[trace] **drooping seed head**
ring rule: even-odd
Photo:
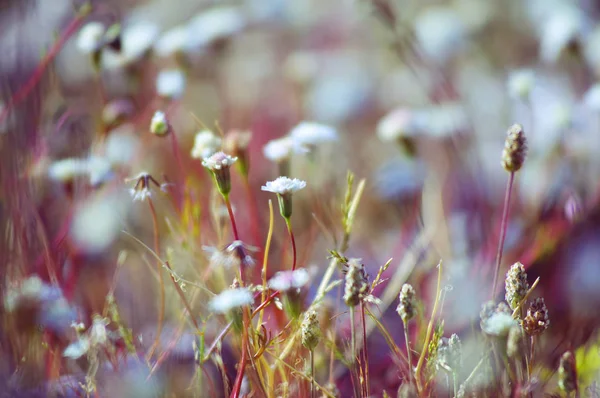
[[[539,335],[543,332],[549,327],[550,323],[548,311],[543,298],[537,298],[531,303],[529,308],[528,308],[526,317],[523,319],[522,324],[523,328],[528,335],[533,336]]]
[[[508,172],[512,173],[518,171],[524,163],[527,151],[527,144],[523,129],[523,127],[519,124],[515,124],[508,129],[508,130],[504,148],[502,154],[502,159],[501,163],[503,168]]]
[[[506,291],[505,298],[511,309],[514,310],[523,299],[529,289],[529,285],[527,280],[527,276],[523,264],[518,262],[512,265],[506,276],[505,287]]]
[[[399,303],[396,310],[400,316],[403,322],[406,323],[414,317],[416,313],[416,296],[415,289],[409,284],[405,283],[402,287],[399,296]]]

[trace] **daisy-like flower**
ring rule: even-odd
[[[90,22],[83,26],[79,32],[76,43],[78,49],[84,54],[91,54],[98,51],[102,48],[104,41],[104,37],[106,30],[104,25],[100,22],[94,21],[95,22]]]
[[[150,132],[155,135],[162,136],[168,134],[169,130],[169,123],[164,112],[160,111],[156,111],[151,120],[150,127]]]
[[[171,69],[167,70],[163,70],[158,74],[156,82],[156,90],[158,95],[170,99],[177,99],[182,97],[185,91],[186,85],[186,77],[183,71],[179,69]]]
[[[141,172],[135,177],[126,179],[125,182],[130,183],[135,182],[134,188],[130,189],[130,193],[134,201],[143,201],[147,198],[151,198],[151,186],[153,185],[164,191],[164,185],[162,185],[147,172]]]
[[[290,131],[289,136],[299,145],[315,146],[322,143],[336,141],[338,138],[338,133],[333,127],[313,122],[301,122]]]
[[[201,159],[207,158],[220,150],[222,143],[222,139],[208,130],[202,130],[196,134],[194,140],[194,144],[191,153],[192,158]]]
[[[214,312],[224,314],[229,312],[234,309],[252,304],[254,300],[251,292],[246,288],[236,288],[225,290],[211,299],[209,303],[209,309]]]
[[[307,284],[310,278],[307,269],[302,268],[292,271],[282,271],[278,272],[269,280],[268,284],[269,288],[282,292],[285,292],[291,290],[296,290],[301,288]]]
[[[277,180],[267,182],[261,189],[265,191],[276,193],[278,198],[281,215],[288,221],[292,214],[292,194],[297,191],[306,187],[306,182],[295,178],[291,179],[287,177],[281,176],[276,179]]]
[[[228,196],[231,190],[231,186],[230,167],[237,161],[237,157],[233,157],[222,152],[217,152],[202,161],[202,165],[211,171],[220,192],[224,197]]]

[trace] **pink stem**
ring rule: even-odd
[[[503,215],[502,216],[500,235],[500,238],[496,260],[493,283],[492,294],[491,299],[493,300],[495,298],[497,289],[498,279],[502,257],[503,250],[506,234],[507,227],[509,214],[509,209],[512,190],[514,179],[514,172],[511,172],[508,180],[505,194]]]

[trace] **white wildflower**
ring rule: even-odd
[[[156,82],[156,88],[157,94],[163,97],[171,99],[177,99],[183,96],[186,86],[186,78],[184,73],[179,69],[172,69],[168,70],[163,70],[158,74]]]
[[[106,327],[109,323],[108,319],[99,316],[95,316],[93,320],[92,326],[90,328],[88,332],[91,345],[105,345],[108,341],[108,333]]]
[[[111,179],[113,176],[112,164],[109,160],[103,157],[95,156],[90,156],[86,162],[86,168],[89,178],[91,186],[96,186]]]
[[[278,272],[269,280],[268,285],[271,289],[284,292],[294,289],[299,289],[307,284],[310,278],[307,269],[302,268],[292,271],[282,271]]]
[[[583,16],[577,6],[565,5],[556,9],[544,22],[541,35],[540,56],[545,62],[556,62],[563,50],[581,34],[583,27]]]
[[[209,303],[209,309],[214,312],[219,313],[226,313],[234,309],[244,306],[249,305],[253,303],[253,297],[251,292],[246,288],[237,288],[233,289],[229,289],[225,290],[211,299]]]
[[[585,93],[584,100],[585,105],[590,109],[597,112],[600,111],[600,83],[596,83]]]
[[[460,17],[454,9],[447,7],[427,7],[415,20],[415,34],[420,47],[429,58],[443,64],[459,50],[463,47],[466,35],[466,29]]]
[[[91,346],[90,342],[88,338],[84,336],[80,336],[76,341],[68,345],[63,352],[63,357],[74,359],[78,359],[84,355],[89,351]]]
[[[166,32],[159,38],[154,47],[155,53],[161,57],[167,57],[184,50],[188,44],[191,38],[189,26],[187,25],[179,25]]]
[[[519,99],[523,100],[528,99],[535,84],[535,72],[531,69],[521,69],[513,71],[509,74],[507,85],[508,91],[509,96],[514,99]]]
[[[50,179],[64,183],[69,182],[79,176],[87,174],[87,166],[85,160],[81,159],[73,158],[68,158],[53,162],[48,169],[48,175]]]
[[[279,176],[276,180],[272,181],[268,181],[265,185],[261,187],[262,190],[272,192],[281,195],[288,195],[306,187],[306,182],[296,178],[292,179],[284,176]]]
[[[232,165],[237,161],[237,157],[233,157],[222,152],[218,152],[203,160],[202,165],[210,170],[219,170],[230,167]]]
[[[481,325],[484,332],[489,335],[502,337],[507,335],[511,328],[517,324],[516,320],[512,316],[510,313],[504,312],[495,312],[487,319]]]
[[[311,146],[320,144],[320,143],[336,141],[338,137],[337,131],[332,127],[327,125],[311,122],[301,122],[290,131],[289,136],[300,145],[309,145]]]
[[[410,136],[414,134],[413,115],[411,111],[405,108],[399,108],[389,113],[379,121],[376,129],[378,138],[384,142],[397,140],[399,138],[403,136]]]
[[[232,36],[242,30],[246,24],[245,18],[238,8],[231,7],[217,7],[203,12],[191,19],[188,25],[190,33],[189,39],[186,46],[187,52],[196,52],[210,45],[216,41]]]
[[[99,50],[100,50],[103,45],[103,39],[106,29],[102,23],[94,21],[95,22],[90,22],[83,26],[79,32],[76,43],[77,47],[82,53],[86,54],[90,54]]]
[[[141,59],[151,50],[159,34],[159,30],[158,26],[150,22],[139,22],[139,23],[124,27],[121,36],[122,46],[121,51],[117,52],[111,51],[106,51],[103,55],[102,61],[104,68],[109,69],[124,67]]]
[[[196,134],[194,140],[194,144],[191,153],[192,158],[202,159],[207,158],[219,151],[222,144],[222,139],[208,130],[202,130]]]
[[[264,146],[263,151],[264,156],[268,159],[274,162],[280,162],[289,158],[292,153],[304,153],[309,152],[307,148],[301,145],[289,136],[288,136],[277,139],[271,140]]]
[[[169,129],[169,125],[168,121],[164,112],[160,111],[156,111],[151,120],[150,127],[150,133],[160,136],[166,135]]]

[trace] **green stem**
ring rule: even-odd
[[[293,272],[296,268],[297,262],[297,251],[296,247],[295,238],[292,229],[291,222],[290,218],[286,218],[286,223],[291,242],[292,246],[293,257],[292,270]]]

